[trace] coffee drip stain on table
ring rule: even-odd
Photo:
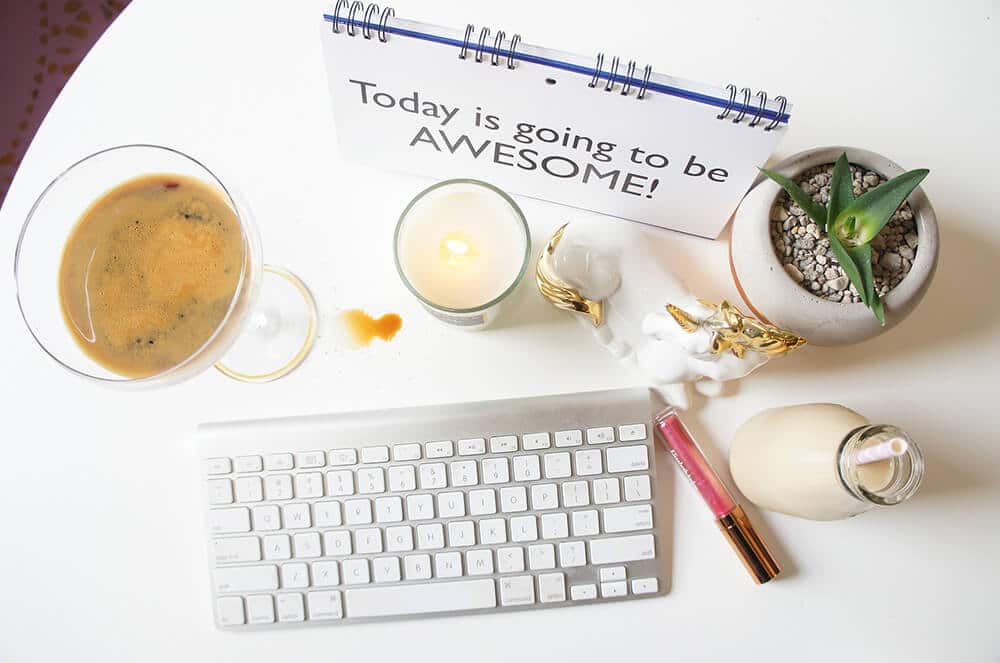
[[[374,339],[378,338],[385,342],[391,341],[400,330],[402,326],[402,319],[398,314],[392,313],[385,314],[376,319],[361,309],[349,309],[340,313],[337,318],[338,335],[343,345],[353,349],[359,349],[370,345]]]

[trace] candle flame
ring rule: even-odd
[[[449,266],[455,268],[460,268],[465,266],[474,260],[478,254],[473,244],[461,233],[456,232],[445,236],[442,240],[440,246],[440,258]]]

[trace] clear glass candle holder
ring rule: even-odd
[[[433,316],[445,323],[466,330],[481,330],[492,324],[526,272],[531,254],[530,232],[522,211],[510,196],[491,184],[473,179],[453,179],[440,182],[423,190],[412,199],[400,216],[394,235],[394,257],[398,273],[403,283]]]

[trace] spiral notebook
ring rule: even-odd
[[[655,73],[650,65],[603,53],[585,57],[524,43],[519,34],[471,25],[455,30],[396,17],[393,9],[339,0],[322,15],[321,30],[339,145],[345,156],[372,165],[436,178],[469,177],[487,181],[511,192],[712,238],[718,235],[787,128],[791,110],[785,98],[733,85],[722,88]]]

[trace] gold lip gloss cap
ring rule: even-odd
[[[734,510],[716,521],[717,525],[741,560],[757,584],[762,584],[768,582],[780,573],[780,568],[761,539],[757,534],[742,508],[738,506]]]

